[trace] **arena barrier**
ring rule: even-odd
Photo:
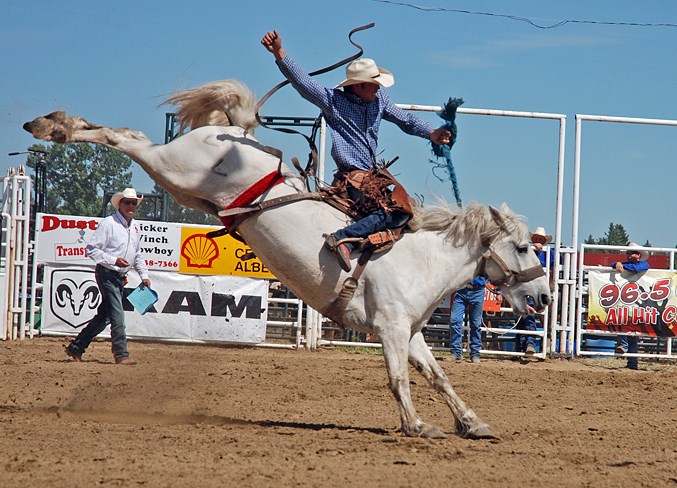
[[[30,294],[28,273],[29,263],[31,180],[29,176],[24,175],[24,167],[20,166],[15,171],[12,167],[2,181],[2,234],[0,241],[0,311],[2,315],[2,323],[0,327],[0,339],[10,339],[25,338],[28,326],[30,311],[28,307],[28,299]]]
[[[622,117],[597,115],[576,114],[575,141],[574,164],[573,173],[574,177],[573,186],[572,219],[572,242],[577,244],[579,237],[580,193],[580,183],[582,167],[581,160],[581,145],[584,121],[595,122],[664,126],[677,126],[677,120]],[[569,285],[568,302],[568,308],[561,311],[567,313],[566,322],[564,315],[561,322],[566,325],[567,330],[578,330],[577,321],[580,317],[577,311],[578,300],[576,287]],[[576,280],[579,275],[579,263],[578,259],[573,259],[571,276],[568,281]],[[574,350],[574,333],[568,337],[568,350]]]
[[[143,233],[142,250],[148,266],[153,289],[158,292],[159,300],[142,318],[125,299],[126,324],[129,338],[192,342],[216,342],[284,347],[300,347],[303,342],[303,302],[294,297],[285,298],[269,296],[269,281],[273,276],[258,259],[244,261],[240,258],[251,250],[228,235],[228,241],[209,239],[205,234],[219,227],[148,221],[138,221]],[[94,315],[100,299],[93,274],[94,266],[85,253],[85,248],[101,218],[67,216],[37,213],[32,289],[41,290],[40,333],[47,335],[75,335]],[[129,272],[126,296],[139,284],[139,278],[135,272]],[[278,318],[270,311],[272,304],[284,304],[285,312]],[[282,329],[283,333],[267,344],[267,329]]]

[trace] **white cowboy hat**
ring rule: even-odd
[[[546,234],[544,227],[540,226],[536,228],[536,229],[533,233],[529,232],[529,236],[532,241],[534,236],[540,236],[544,238],[545,238],[545,244],[552,242],[552,235],[548,234]]]
[[[362,83],[376,83],[386,88],[391,87],[394,83],[394,78],[391,72],[383,68],[377,66],[374,60],[367,58],[363,58],[352,62],[346,68],[346,79],[335,87],[335,88]]]
[[[116,192],[111,198],[111,205],[116,209],[118,209],[120,200],[125,199],[136,199],[138,204],[143,200],[143,196],[139,197],[136,192],[134,188],[126,188],[120,192]]]
[[[650,254],[650,252],[646,250],[639,250],[640,258],[641,261],[645,261],[649,258]],[[632,242],[631,241],[628,245],[629,248],[636,248],[640,247],[642,247],[637,244]],[[631,250],[629,249],[628,249],[626,253]]]

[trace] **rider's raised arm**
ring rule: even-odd
[[[289,80],[292,85],[302,97],[319,108],[325,115],[331,113],[333,109],[334,90],[325,87],[318,83],[314,78],[310,76],[291,59],[287,54],[284,58],[276,62],[283,75]]]

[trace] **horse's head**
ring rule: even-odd
[[[492,218],[499,231],[494,232],[484,238],[483,245],[485,249],[482,259],[482,266],[484,274],[497,286],[508,300],[516,313],[525,314],[530,313],[529,306],[533,306],[536,311],[541,311],[551,302],[549,285],[539,259],[532,250],[528,241],[526,229],[522,223],[505,207],[501,211],[489,206]],[[527,303],[529,298],[533,299],[533,305]]]

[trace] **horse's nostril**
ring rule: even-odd
[[[551,303],[551,299],[550,295],[546,294],[542,294],[541,297],[541,301],[545,307]]]

